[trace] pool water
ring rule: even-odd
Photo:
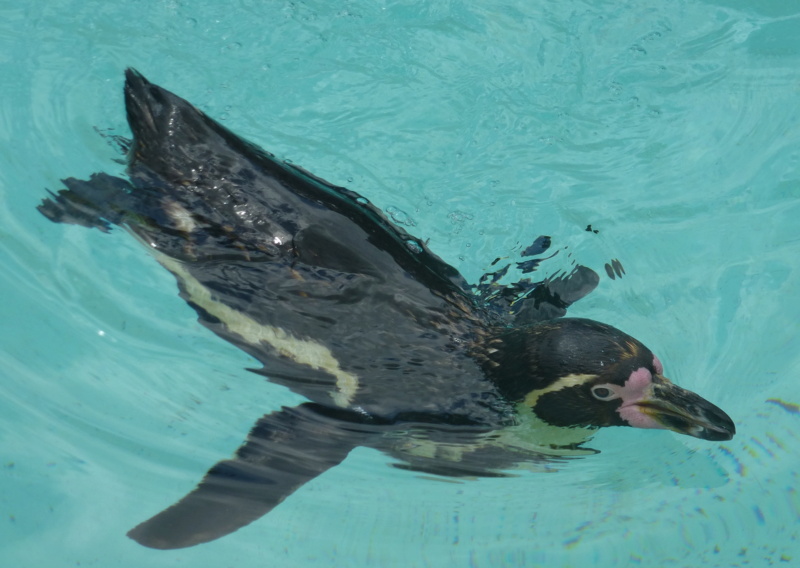
[[[800,7],[786,1],[726,0],[660,2],[474,1],[229,2],[56,0],[0,3],[0,62],[3,72],[0,106],[0,377],[0,553],[4,566],[424,567],[583,566],[733,567],[792,566],[800,561],[800,144]],[[186,98],[243,136],[335,183],[367,196],[474,283],[496,257],[517,255],[539,235],[551,235],[557,256],[541,265],[539,275],[554,274],[579,261],[603,275],[598,290],[572,307],[570,314],[604,321],[633,334],[657,353],[671,379],[717,403],[735,419],[738,435],[730,442],[712,443],[664,432],[609,428],[589,444],[602,453],[561,465],[557,472],[520,471],[517,477],[456,482],[387,467],[388,457],[358,448],[339,466],[309,483],[266,517],[225,538],[198,547],[168,552],[146,549],[125,537],[125,532],[189,491],[211,465],[234,452],[257,416],[302,399],[244,370],[255,361],[207,331],[177,294],[174,280],[128,235],[49,223],[35,207],[64,177],[125,170],[108,135],[126,135],[121,73],[128,65]],[[618,258],[627,274],[611,280],[602,268]]]

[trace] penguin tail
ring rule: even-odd
[[[149,81],[135,69],[130,68],[125,71],[124,95],[127,119],[133,136],[128,158],[130,167],[144,166],[146,170],[165,180],[181,180],[192,179],[207,168],[213,168],[213,163],[209,162],[209,148],[216,148],[216,153],[222,152],[231,157],[243,152],[264,155],[263,151],[248,142],[244,141],[181,97]]]
[[[175,549],[188,547],[214,540],[244,527],[270,511],[301,486],[343,461],[350,451],[361,443],[369,433],[369,429],[357,413],[326,408],[311,402],[292,408],[284,408],[259,419],[233,459],[221,461],[211,468],[197,487],[178,502],[129,531],[128,536],[142,545],[157,549]],[[355,421],[347,421],[355,415]]]

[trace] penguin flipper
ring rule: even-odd
[[[342,428],[340,419],[331,414],[336,412],[311,402],[292,408],[284,408],[259,419],[233,459],[221,461],[211,468],[198,486],[178,502],[129,531],[127,535],[142,545],[157,549],[179,549],[211,541],[238,530],[266,514],[302,485],[340,463],[365,435],[363,428]]]
[[[119,223],[123,212],[129,205],[131,186],[126,180],[103,173],[94,173],[88,181],[71,178],[61,180],[67,188],[51,194],[51,198],[45,198],[37,208],[42,214],[53,222],[74,224],[91,228],[95,227],[107,233],[111,224]]]
[[[480,284],[476,286],[478,298],[502,313],[508,315],[516,326],[521,326],[562,317],[566,315],[568,307],[594,290],[599,282],[599,276],[594,270],[582,265],[577,265],[571,272],[558,274],[537,282],[526,279],[507,285],[497,283],[507,272],[508,266],[497,272],[485,275]],[[488,281],[491,276],[492,282]]]
[[[516,325],[527,325],[565,316],[569,306],[586,296],[596,288],[599,282],[599,276],[594,270],[582,265],[577,265],[571,272],[548,278],[537,286],[534,290],[519,303],[519,309],[516,313],[514,321]]]

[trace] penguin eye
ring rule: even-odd
[[[592,387],[591,392],[593,396],[597,399],[602,401],[606,401],[615,399],[619,397],[616,392],[606,386],[601,385]]]

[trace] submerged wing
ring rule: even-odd
[[[266,514],[302,485],[340,463],[352,449],[364,441],[370,432],[358,414],[341,411],[334,415],[327,409],[308,403],[294,408],[287,408],[260,418],[233,459],[220,462],[210,469],[200,484],[180,501],[129,531],[128,536],[142,545],[159,549],[183,548],[211,541],[233,532]]]
[[[372,263],[377,250],[384,253],[417,281],[444,294],[450,294],[462,288],[463,280],[457,271],[430,252],[422,242],[391,223],[379,210],[358,194],[345,188],[332,185],[300,168],[278,160],[271,154],[242,139],[176,95],[148,81],[130,68],[126,73],[125,97],[128,119],[134,139],[130,157],[130,172],[134,185],[147,187],[164,182],[174,190],[195,195],[212,221],[233,227],[244,241],[248,235],[256,244],[286,246],[286,239],[297,239],[301,233],[315,228],[317,237],[306,240],[307,256],[316,258],[322,266],[339,260],[344,234],[358,226],[367,234],[368,246],[350,248],[350,258],[360,265]]]
[[[382,212],[352,190],[330,184],[296,166],[277,160],[275,156],[240,138],[183,99],[150,82],[133,69],[126,70],[125,98],[128,120],[132,133],[128,172],[132,183],[103,174],[94,174],[89,181],[64,180],[68,187],[42,202],[39,210],[51,220],[107,229],[110,224],[125,223],[142,236],[155,236],[167,230],[188,237],[198,227],[227,233],[235,238],[222,244],[234,248],[285,253],[287,242],[306,230],[305,252],[324,266],[341,258],[340,227],[345,224],[362,228],[368,235],[369,247],[349,251],[351,260],[368,264],[377,249],[385,254],[422,284],[447,295],[467,288],[459,272],[429,251],[423,242],[391,223]],[[196,260],[186,246],[166,246],[165,252],[178,259]]]

